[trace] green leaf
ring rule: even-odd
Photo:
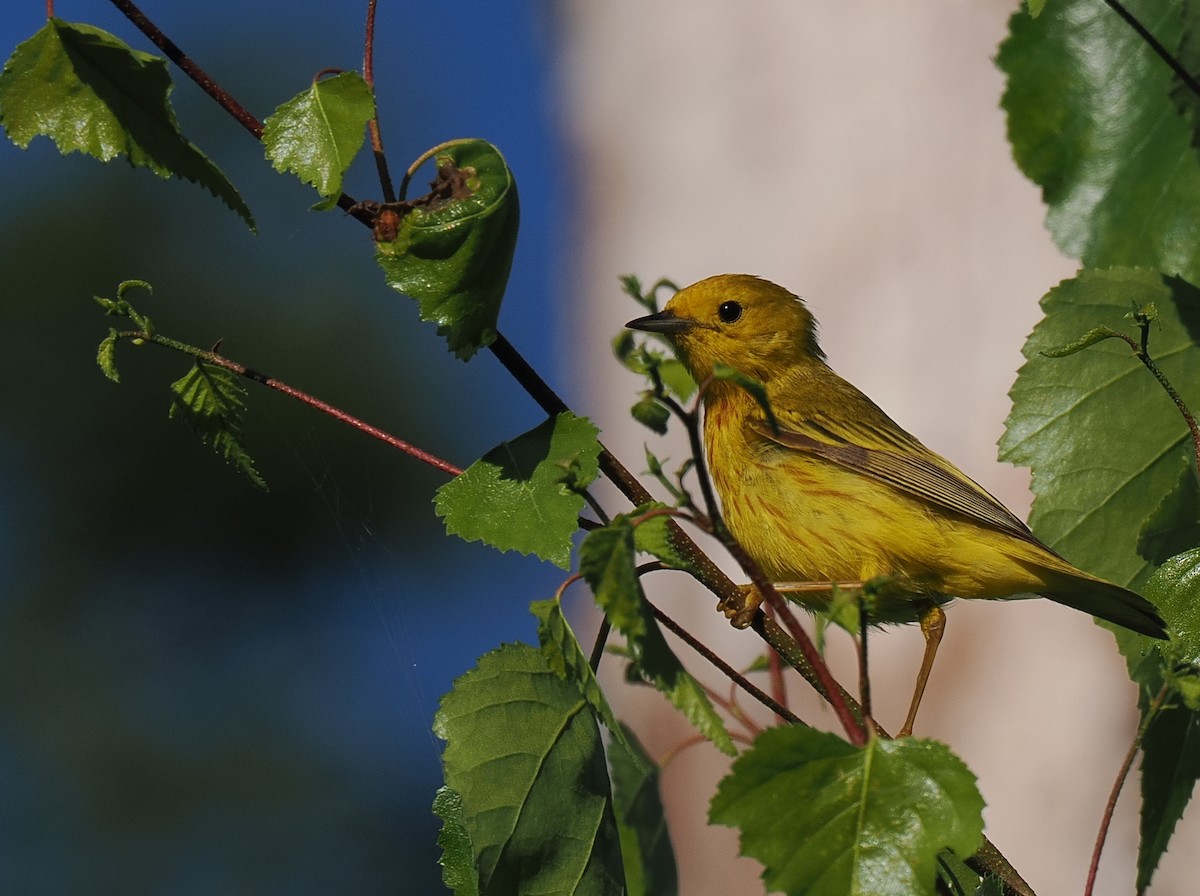
[[[1025,175],[1040,186],[1048,208],[1046,222],[1058,246],[1069,256],[1080,258],[1087,267],[1116,265],[1148,267],[1200,281],[1200,161],[1191,144],[1190,126],[1176,111],[1169,96],[1172,72],[1128,25],[1103,4],[1088,0],[1055,0],[1054,13],[1035,19],[1018,12],[1010,19],[1010,35],[1001,46],[996,60],[1008,79],[1003,101],[1014,156]],[[1167,47],[1176,46],[1181,30],[1178,4],[1159,0],[1127,0],[1130,10]]]
[[[1044,10],[1047,0],[1026,0],[1026,7],[1031,17],[1036,18],[1041,15]]]
[[[469,833],[463,821],[461,796],[450,788],[443,786],[438,790],[433,803],[433,813],[444,822],[436,843],[444,850],[439,862],[443,867],[442,876],[444,884],[458,896],[478,896],[479,884],[474,865],[474,852]]]
[[[1182,0],[1179,13],[1182,24],[1179,42],[1174,54],[1184,69],[1195,77],[1200,70],[1200,5],[1194,0]],[[1191,128],[1193,147],[1200,147],[1200,98],[1175,75],[1172,80],[1170,96],[1176,107],[1189,123]]]
[[[1178,459],[1178,477],[1175,483],[1163,496],[1161,501],[1144,524],[1137,545],[1138,554],[1153,564],[1161,564],[1167,559],[1200,544],[1200,487],[1192,459],[1185,454]]]
[[[658,340],[661,334],[651,334],[648,340],[638,340],[632,331],[622,330],[613,340],[614,355],[630,371],[647,377],[654,385],[656,377],[668,393],[674,394],[681,401],[687,401],[696,393],[697,385],[684,364],[673,355],[677,348],[662,338],[672,355],[650,346],[650,340]]]
[[[1176,691],[1163,709],[1151,721],[1143,741],[1141,842],[1138,863],[1137,892],[1144,892],[1193,793],[1200,770],[1200,662],[1200,548],[1196,548],[1165,561],[1146,584],[1145,595],[1156,604],[1168,626],[1169,642],[1160,648],[1164,656],[1159,677],[1164,677]],[[1149,707],[1149,693],[1141,694],[1143,719]]]
[[[1144,739],[1141,773],[1142,813],[1140,828],[1140,843],[1137,867],[1137,893],[1144,892],[1194,791],[1195,783],[1200,774],[1200,713],[1182,706],[1168,706],[1152,721]]]
[[[443,145],[436,154],[438,173],[430,194],[412,203],[412,208],[402,217],[395,241],[377,242],[376,260],[384,270],[387,285],[419,301],[421,319],[435,324],[457,356],[464,361],[496,339],[496,324],[510,269],[517,236],[519,213],[516,184],[511,171],[496,148],[484,140],[463,140]]]
[[[764,880],[769,890],[811,896],[932,894],[938,854],[947,849],[968,858],[982,845],[982,799],[970,770],[941,743],[909,738],[890,740],[875,738],[859,749],[832,735],[797,725],[766,730],[734,764],[731,773],[721,783],[709,809],[711,822],[740,827],[742,854],[756,858],[765,865]]]
[[[1169,659],[1168,666],[1185,665],[1200,671],[1200,546],[1170,559],[1163,563],[1146,584],[1145,595],[1156,605],[1168,626],[1169,640],[1165,650]]]
[[[1098,324],[1119,328],[1131,304],[1156,303],[1160,313],[1149,340],[1150,354],[1177,388],[1192,390],[1200,354],[1193,334],[1200,333],[1200,295],[1193,286],[1151,271],[1114,268],[1084,271],[1052,290],[1041,302],[1046,318],[1036,327],[1024,346],[1026,360],[1010,393],[1013,403],[999,447],[1002,460],[1032,468],[1034,501],[1030,524],[1040,537],[1074,563],[1098,576],[1123,584],[1144,582],[1152,568],[1137,552],[1136,527],[1151,520],[1157,531],[1172,525],[1159,514],[1162,497],[1175,487],[1191,444],[1184,421],[1162,388],[1121,340],[1107,340],[1069,357],[1054,360],[1040,356],[1043,349],[1066,345]],[[1194,404],[1200,395],[1184,393]]]
[[[262,139],[267,157],[278,171],[292,173],[315,188],[324,198],[315,208],[326,209],[334,206],[342,191],[343,176],[364,143],[364,128],[375,114],[375,103],[371,90],[357,72],[343,72],[335,76],[314,81],[310,87],[278,107],[264,123]]]
[[[665,514],[647,515],[649,511],[665,507],[662,503],[653,502],[639,507],[631,516],[638,519],[634,532],[635,547],[638,551],[650,554],[668,566],[676,569],[689,571],[699,578],[701,571],[689,557],[680,551],[675,540],[679,532],[678,528],[671,526],[671,517]]]
[[[168,98],[172,88],[165,60],[134,50],[110,34],[86,24],[72,24],[52,17],[36,34],[18,46],[0,74],[0,120],[12,140],[24,150],[36,136],[48,136],[64,155],[78,150],[105,162],[122,155],[135,167],[146,167],[162,178],[176,176],[198,183],[243,218],[252,231],[255,227],[249,210],[229,180],[200,150],[183,136]]]
[[[631,413],[634,419],[658,434],[665,435],[671,415],[669,409],[650,394],[645,394],[631,409]]]
[[[108,335],[100,342],[97,352],[97,362],[103,373],[111,380],[119,383],[120,379],[115,362],[115,349],[118,338],[117,330],[110,328]]]
[[[462,797],[459,816],[474,849],[481,894],[528,894],[569,893],[575,896],[605,896],[622,891],[622,863],[599,728],[588,705],[575,686],[558,677],[537,649],[520,644],[503,646],[481,657],[476,667],[457,680],[452,691],[444,697],[434,722],[436,734],[447,742],[443,755],[446,784]]]
[[[622,743],[613,745],[609,752],[613,791],[613,799],[623,858],[628,896],[674,896],[678,891],[678,873],[660,792],[660,769],[647,754],[631,730],[622,725]]]
[[[542,653],[548,664],[560,678],[575,685],[594,711],[602,724],[611,731],[617,741],[624,741],[624,729],[618,722],[580,645],[562,610],[561,602],[552,599],[531,602],[530,610],[538,620],[538,634]]]
[[[515,550],[548,560],[564,568],[569,567],[572,538],[578,527],[578,515],[584,506],[584,498],[564,481],[569,478],[576,488],[583,488],[598,475],[598,430],[586,419],[564,412],[511,441],[502,443],[438,490],[435,500],[436,511],[445,521],[447,531],[468,541],[481,540],[503,551]]]
[[[211,447],[229,464],[245,475],[258,488],[266,490],[266,484],[256,469],[253,461],[241,443],[241,424],[245,408],[245,391],[235,374],[223,368],[197,360],[189,372],[170,386],[173,398],[169,413],[170,418],[182,418]]]
[[[634,528],[628,516],[618,516],[607,526],[590,531],[580,547],[580,572],[591,587],[597,601],[612,624],[626,637],[637,674],[660,690],[702,734],[728,755],[734,755],[736,751],[724,724],[698,682],[686,671],[665,640],[647,602],[636,573]]]

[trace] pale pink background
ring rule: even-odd
[[[576,393],[602,427],[607,444],[638,471],[649,434],[627,417],[636,383],[612,362],[608,339],[638,310],[618,293],[617,275],[671,276],[683,284],[717,272],[751,272],[775,280],[805,296],[818,318],[830,363],[932,448],[945,454],[1022,516],[1029,512],[1028,473],[997,462],[996,452],[1023,340],[1039,317],[1038,298],[1077,267],[1057,252],[1044,228],[1038,191],[1015,169],[998,104],[1004,83],[992,60],[1015,3],[936,0],[920,4],[614,0],[560,4],[566,151],[579,231],[570,235],[560,327],[579,348]],[[946,741],[980,777],[989,835],[1040,894],[1081,892],[1102,806],[1136,725],[1135,696],[1109,635],[1083,615],[1045,601],[955,604],[916,733]],[[707,804],[726,763],[712,748],[687,749],[665,772],[670,819],[686,896],[761,892],[758,865],[737,855],[736,832],[704,825]],[[872,642],[876,712],[893,731],[902,719],[922,645],[917,628],[892,629]],[[735,664],[746,664],[763,649],[753,634],[734,632],[711,609],[711,598],[661,574],[650,583],[656,598]],[[661,758],[690,732],[656,694],[625,688],[620,711]],[[1097,894],[1132,893],[1136,843],[1136,780],[1110,836]],[[1154,892],[1193,893],[1200,828],[1193,819],[1175,838]],[[826,726],[834,722],[794,684],[791,689],[802,716]],[[831,648],[843,683],[855,679],[844,637]],[[684,661],[711,683],[719,680],[681,646]],[[658,444],[657,453],[683,457],[683,447]],[[595,628],[591,617],[579,621],[585,637]]]

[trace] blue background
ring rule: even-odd
[[[340,212],[309,212],[316,195],[293,178],[274,174],[254,141],[172,66],[175,106],[185,132],[232,178],[256,216],[258,235],[197,186],[74,155],[63,159],[46,139],[24,151],[0,143],[0,251],[5,317],[0,337],[0,893],[384,893],[441,891],[435,821],[428,809],[442,777],[430,724],[440,696],[477,656],[504,641],[535,639],[527,602],[549,596],[565,574],[546,564],[446,538],[429,502],[443,475],[266,390],[252,389],[244,437],[272,491],[259,494],[167,414],[167,385],[186,371],[186,361],[159,348],[119,346],[120,386],[107,381],[94,364],[95,348],[111,323],[91,301],[130,277],[149,280],[156,292],[129,296],[165,333],[202,346],[223,339],[223,353],[297,386],[464,466],[496,443],[537,425],[543,416],[486,351],[467,365],[454,359],[411,302],[385,287],[367,230]],[[375,72],[385,141],[394,175],[428,147],[455,136],[483,136],[501,149],[520,182],[523,224],[500,329],[553,384],[562,386],[555,339],[566,226],[551,76],[554,27],[541,3],[380,4]],[[327,66],[360,70],[365,5],[300,3],[274,5],[146,3],[145,13],[261,119]],[[63,4],[58,15],[102,27],[143,51],[158,52],[109,5]],[[0,17],[5,55],[42,25],[42,4],[24,3]],[[346,185],[357,198],[380,198],[370,157],[362,155]]]

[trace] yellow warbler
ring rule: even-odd
[[[1004,598],[1036,593],[1149,636],[1165,638],[1162,620],[1148,601],[1131,591],[1084,573],[1037,540],[1023,523],[981,487],[899,426],[865,395],[828,368],[817,340],[815,321],[801,299],[776,284],[748,275],[719,275],[680,290],[661,312],[629,322],[628,327],[669,335],[697,382],[707,379],[720,362],[763,384],[779,429],[772,427],[757,399],[732,381],[713,381],[704,393],[704,439],[710,472],[730,531],[772,582],[808,582],[824,589],[788,595],[812,606],[829,600],[829,583],[862,583],[880,576],[888,578],[872,616],[875,622],[920,621],[930,643],[906,728],[910,727],[945,619],[937,605],[951,598]],[[737,615],[746,625],[761,598]]]

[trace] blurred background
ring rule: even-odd
[[[366,230],[338,212],[309,213],[313,192],[263,163],[261,148],[174,70],[182,126],[239,186],[257,219],[258,235],[197,187],[77,156],[61,159],[45,139],[24,152],[0,142],[0,251],[7,322],[0,335],[0,507],[0,893],[441,893],[431,802],[441,776],[430,720],[450,682],[501,641],[536,639],[527,602],[549,596],[565,575],[554,567],[446,538],[429,504],[442,475],[263,389],[251,392],[245,439],[272,491],[259,494],[167,416],[168,386],[188,365],[162,349],[119,346],[120,386],[102,377],[93,354],[110,323],[90,299],[133,277],[153,282],[155,294],[129,296],[165,332],[224,352],[462,465],[542,418],[486,351],[465,366],[383,281]],[[627,420],[636,383],[610,360],[609,339],[637,309],[616,288],[620,273],[688,282],[723,270],[763,274],[808,297],[832,364],[915,433],[1024,515],[1027,475],[994,460],[1023,339],[1038,318],[1037,298],[1074,269],[1045,235],[1037,192],[1011,165],[998,103],[1004,85],[991,60],[1016,2],[933,2],[916,14],[898,5],[654,1],[467,3],[379,5],[375,73],[392,171],[445,138],[479,135],[500,147],[521,184],[522,230],[500,328],[576,410],[595,417],[609,446],[637,471],[648,434]],[[1080,614],[1041,601],[954,607],[917,732],[947,740],[981,778],[990,836],[1040,892],[1080,887],[1101,809],[1135,723],[1133,695],[1109,636]],[[301,2],[282,8],[157,3],[144,11],[261,119],[326,67],[360,69],[364,8]],[[707,747],[691,747],[668,765],[664,781],[685,894],[759,892],[757,866],[737,856],[736,833],[702,824],[723,760]],[[872,642],[877,707],[884,725],[898,726],[921,652],[920,632],[905,628]],[[710,599],[664,577],[655,596],[735,664],[749,663],[762,648],[712,613]],[[661,758],[689,733],[657,695],[623,688],[620,711]],[[1129,892],[1136,844],[1135,799],[1129,798],[1110,838],[1098,893]],[[148,43],[106,4],[58,9],[148,50]],[[0,19],[5,54],[42,24],[43,5],[23,4]],[[1200,840],[1195,823],[1178,835],[1162,873],[1180,875]],[[379,198],[365,155],[346,184],[356,198]],[[582,591],[569,604],[585,641],[596,623]],[[820,724],[831,719],[792,686],[800,713]],[[848,673],[849,650],[834,641],[833,658]]]

